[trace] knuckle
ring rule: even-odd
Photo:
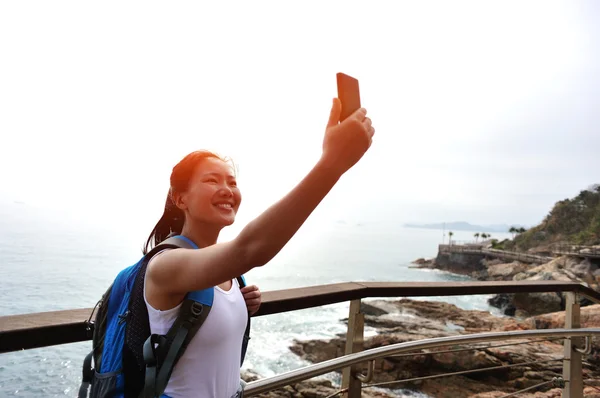
[[[350,125],[353,127],[361,127],[363,126],[361,122],[357,119],[352,119]]]

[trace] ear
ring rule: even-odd
[[[187,195],[174,192],[172,197],[173,201],[177,207],[181,210],[186,210],[187,208]]]

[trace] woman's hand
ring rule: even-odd
[[[240,290],[245,300],[248,311],[251,315],[257,312],[261,304],[261,293],[256,285],[250,285],[244,287]]]
[[[321,161],[328,167],[336,170],[340,175],[344,173],[360,160],[370,147],[375,130],[372,125],[371,119],[366,116],[367,112],[365,108],[360,108],[347,118],[343,122],[339,123],[342,107],[340,100],[335,97],[332,107],[323,142],[323,153]]]

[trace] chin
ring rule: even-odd
[[[223,227],[229,226],[233,224],[235,221],[235,217],[231,217],[233,218],[223,220],[222,223]]]

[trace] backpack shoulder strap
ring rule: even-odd
[[[182,235],[175,235],[169,237],[165,240],[160,243],[157,247],[169,245],[176,246],[180,248],[193,249],[198,249],[198,247],[193,241],[186,237]]]
[[[236,278],[239,284],[240,288],[242,288],[246,286],[246,281],[244,275],[241,275]]]
[[[251,320],[250,314],[248,312],[247,323],[246,328],[244,334],[242,344],[241,356],[240,367],[243,365],[246,354],[247,349],[250,338]],[[246,281],[244,275],[241,275],[236,278],[239,284],[240,289],[246,286]]]
[[[214,288],[209,288],[189,293],[182,303],[178,316],[166,335],[151,335],[144,344],[144,359],[146,363],[146,372],[143,396],[150,397],[161,396],[165,389],[175,366],[191,340],[205,321],[211,309],[214,296]]]
[[[173,239],[169,238],[155,247],[144,256],[139,264],[139,269],[132,284],[127,311],[126,328],[123,355],[123,365],[125,397],[137,397],[144,388],[144,381],[147,368],[144,357],[143,348],[144,344],[151,335],[148,314],[143,294],[145,276],[148,264],[151,259],[162,250],[169,249],[177,249],[188,243],[182,239]]]

